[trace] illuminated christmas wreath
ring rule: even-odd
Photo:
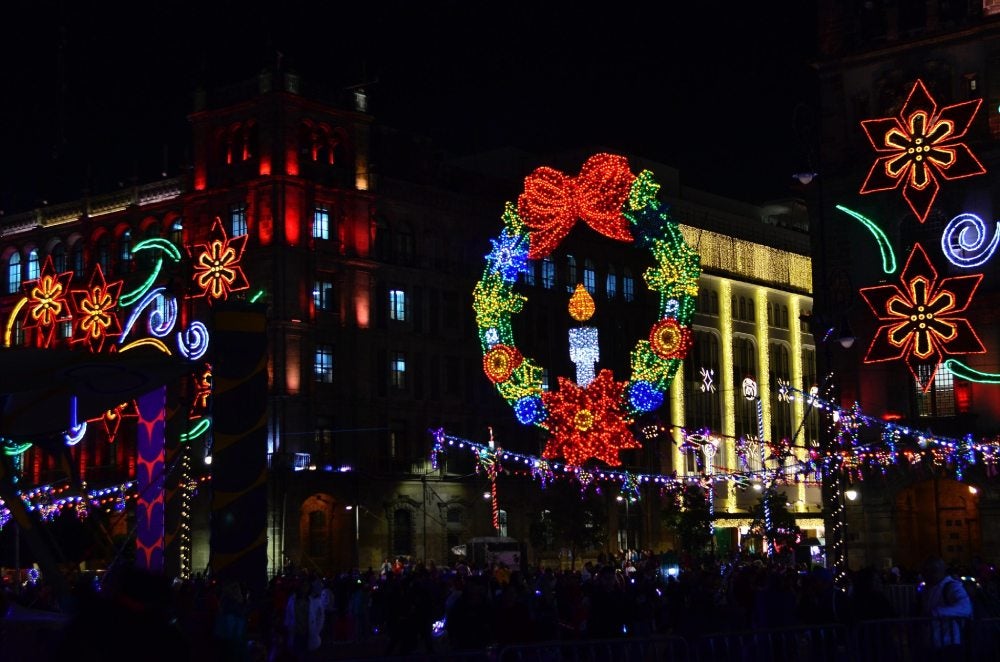
[[[588,158],[575,178],[548,167],[537,168],[527,179],[516,206],[508,202],[502,217],[504,227],[492,245],[481,280],[475,285],[473,302],[483,355],[484,372],[512,407],[520,423],[549,430],[550,438],[542,455],[547,458],[564,457],[569,464],[579,466],[590,457],[618,466],[618,451],[641,446],[629,428],[634,416],[660,408],[672,379],[692,344],[690,321],[694,311],[701,257],[685,242],[679,228],[656,197],[659,187],[649,170],[633,175],[625,157],[601,153]],[[643,276],[650,289],[659,294],[659,316],[646,338],[638,340],[631,353],[631,379],[618,383],[610,370],[601,370],[585,387],[559,376],[557,392],[542,390],[542,368],[518,349],[512,335],[511,317],[521,311],[527,298],[513,290],[520,273],[530,270],[530,262],[550,255],[579,219],[604,236],[649,250],[656,262]]]

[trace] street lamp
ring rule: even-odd
[[[631,549],[630,538],[630,508],[629,506],[631,499],[620,494],[615,498],[619,503],[624,502],[625,506],[625,524],[624,528],[625,536],[625,550],[626,554]]]
[[[357,568],[360,572],[360,552],[359,548],[360,540],[360,520],[359,518],[361,505],[357,504],[344,506],[346,511],[353,511],[354,517],[354,539],[353,562],[353,567]]]

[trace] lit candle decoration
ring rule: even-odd
[[[578,386],[585,387],[591,383],[595,376],[595,366],[600,357],[597,327],[582,326],[569,329],[569,350],[570,358],[576,367],[576,382]],[[571,317],[578,322],[583,322],[589,320],[595,311],[594,301],[582,284],[577,284],[576,289],[570,299],[568,307]]]

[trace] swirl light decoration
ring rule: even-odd
[[[985,222],[978,215],[970,213],[962,213],[950,220],[942,234],[941,247],[946,258],[957,267],[968,268],[981,266],[992,257],[1000,243],[1000,221],[993,223],[991,238]]]
[[[693,315],[701,257],[685,242],[679,228],[656,197],[659,187],[648,170],[633,176],[625,157],[602,153],[589,158],[575,177],[547,167],[538,168],[525,179],[525,186],[516,206],[508,202],[502,217],[505,226],[492,246],[482,278],[475,286],[473,302],[487,376],[513,408],[519,421],[549,430],[550,437],[542,456],[548,459],[563,457],[573,465],[594,458],[613,466],[620,465],[618,451],[641,446],[629,428],[634,415],[660,407],[664,394],[691,344],[690,322]],[[585,388],[559,376],[557,392],[542,392],[541,367],[518,350],[512,331],[512,317],[521,311],[527,298],[513,290],[519,273],[527,269],[531,261],[547,257],[560,243],[579,219],[610,240],[632,243],[651,252],[656,264],[643,275],[650,289],[659,295],[659,316],[646,338],[638,341],[631,352],[631,378],[626,382],[616,381],[612,372],[603,369]]]

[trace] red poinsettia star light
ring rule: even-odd
[[[620,466],[619,451],[641,447],[627,426],[631,423],[619,406],[625,386],[623,382],[616,382],[611,371],[602,369],[597,377],[585,388],[581,388],[571,380],[562,377],[558,379],[558,391],[541,393],[542,400],[549,413],[546,424],[551,436],[543,452],[543,457],[550,459],[562,456],[569,465],[579,466],[591,457],[613,466]]]
[[[985,174],[985,168],[961,139],[965,136],[982,101],[977,99],[950,105],[940,109],[922,82],[917,80],[901,110],[899,116],[861,121],[861,125],[875,150],[885,155],[877,158],[859,193],[865,194],[895,189],[901,184],[903,197],[921,223],[925,221],[940,188],[937,176],[950,180]]]
[[[101,351],[107,339],[121,334],[121,324],[116,312],[123,281],[119,280],[107,283],[102,267],[98,264],[93,271],[90,281],[86,289],[74,289],[70,290],[75,311],[74,320],[74,335],[70,343],[77,344],[85,344],[91,351],[96,353]]]
[[[209,233],[209,241],[189,248],[193,263],[195,290],[195,297],[204,297],[210,302],[219,299],[225,300],[231,292],[249,289],[249,284],[240,263],[243,255],[248,235],[229,238],[220,220],[217,216]]]
[[[948,277],[938,281],[938,273],[929,260],[923,247],[919,243],[914,246],[900,278],[902,286],[882,285],[859,289],[860,293],[880,321],[884,323],[876,332],[865,358],[865,363],[875,363],[904,358],[911,372],[925,392],[932,384],[943,355],[985,353],[985,348],[967,319],[958,315],[966,311],[983,276],[979,274]],[[930,366],[930,370],[921,375],[917,368],[922,365]]]
[[[27,305],[27,318],[24,325],[25,329],[38,329],[36,344],[41,347],[50,347],[57,323],[69,319],[71,314],[67,298],[69,283],[72,277],[72,271],[56,274],[51,257],[46,258],[38,278],[24,282],[22,288],[28,298]]]

